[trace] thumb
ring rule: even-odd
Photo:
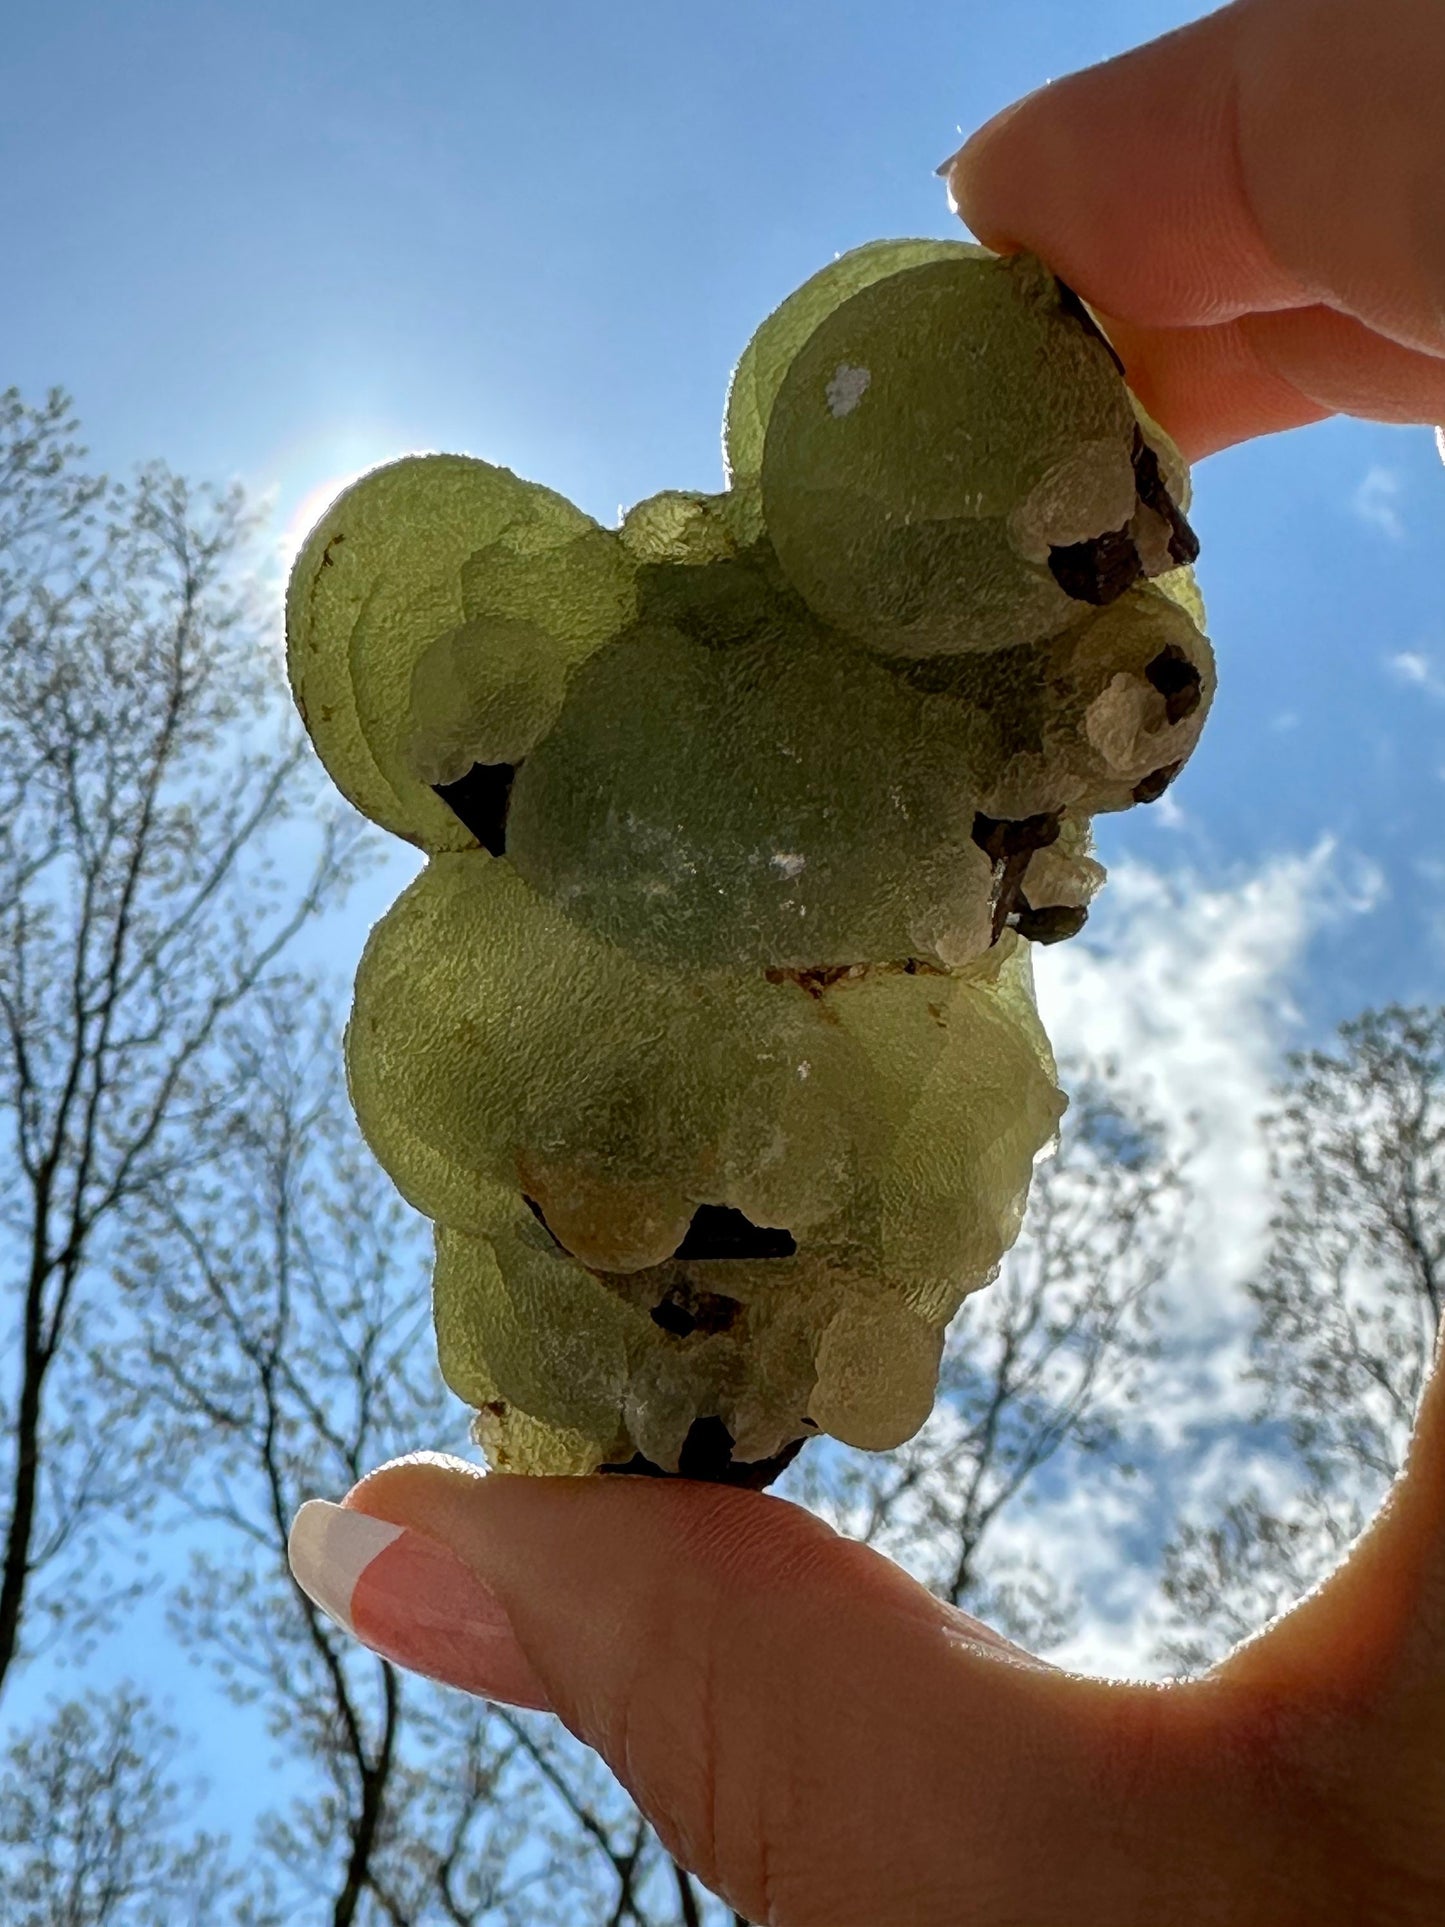
[[[1132,387],[1192,460],[1243,439],[1343,412],[1395,422],[1439,422],[1445,409],[1445,142],[1445,16],[1436,0],[1239,0],[1139,47],[1039,88],[978,131],[946,167],[953,203],[978,238],[1003,252],[1028,247],[1092,305],[1125,363]]]
[[[530,1478],[481,1474],[459,1462],[425,1457],[397,1462],[368,1477],[330,1517],[366,1515],[404,1529],[388,1558],[416,1540],[433,1560],[449,1547],[478,1600],[438,1639],[446,1592],[434,1564],[408,1597],[401,1557],[389,1607],[366,1604],[367,1572],[356,1583],[349,1624],[393,1659],[494,1696],[547,1706],[609,1763],[675,1857],[749,1920],[779,1927],[923,1927],[1066,1919],[1075,1927],[1163,1917],[1155,1904],[1190,1878],[1217,1889],[1250,1816],[1237,1799],[1212,1820],[1198,1794],[1211,1746],[1186,1720],[1166,1743],[1162,1713],[1189,1693],[1075,1678],[1033,1660],[931,1595],[873,1551],[842,1539],[809,1513],[774,1497],[680,1480]],[[319,1597],[305,1571],[306,1507],[292,1539],[298,1577]],[[496,1639],[501,1616],[515,1641],[507,1655]],[[408,1613],[429,1623],[425,1641],[408,1631]]]

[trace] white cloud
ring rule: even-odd
[[[1435,438],[1437,449],[1443,462],[1445,462],[1445,424],[1435,428]]]
[[[1438,699],[1445,699],[1445,677],[1436,666],[1433,658],[1421,650],[1400,651],[1388,659],[1388,665],[1398,679]]]
[[[1156,800],[1151,820],[1155,828],[1177,830],[1186,827],[1190,820],[1171,790],[1166,789]]]
[[[1140,1536],[1161,1533],[1253,1466],[1253,1454],[1227,1430],[1252,1415],[1256,1392],[1246,1379],[1249,1320],[1242,1285],[1262,1255],[1272,1203],[1267,1149],[1259,1127],[1286,1052],[1303,1041],[1293,994],[1311,935],[1324,923],[1373,908],[1385,891],[1383,876],[1367,866],[1348,876],[1328,840],[1308,854],[1279,858],[1221,885],[1128,863],[1117,866],[1089,929],[1093,938],[1039,953],[1036,962],[1040,1006],[1059,1054],[1113,1059],[1160,1119],[1175,1149],[1189,1153],[1192,1234],[1168,1285],[1166,1328],[1178,1343],[1153,1370],[1137,1405],[1149,1436],[1144,1476],[1130,1489],[1085,1461],[1065,1492],[1010,1526],[1045,1553],[1058,1581],[1078,1586],[1089,1604],[1081,1636],[1050,1656],[1058,1663],[1117,1678],[1158,1676],[1150,1657],[1159,1576]]]
[[[1036,964],[1040,1007],[1060,1054],[1113,1059],[1158,1114],[1179,1151],[1192,1147],[1200,1224],[1207,1227],[1207,1277],[1194,1278],[1192,1316],[1203,1320],[1253,1261],[1268,1213],[1264,1152],[1255,1127],[1285,1052],[1298,1036],[1298,1017],[1289,992],[1307,941],[1319,921],[1374,895],[1379,882],[1367,874],[1347,899],[1329,842],[1307,855],[1277,859],[1234,883],[1213,887],[1133,863],[1117,865],[1089,931],[1094,939],[1042,952]]]
[[[1371,467],[1355,491],[1351,505],[1355,514],[1363,521],[1377,528],[1390,540],[1396,543],[1405,543],[1408,537],[1397,505],[1403,494],[1403,480],[1397,471],[1376,465]]]

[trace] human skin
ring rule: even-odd
[[[424,1456],[380,1468],[335,1506],[305,1507],[292,1541],[302,1582],[366,1642],[404,1665],[498,1699],[549,1707],[618,1773],[675,1855],[749,1920],[775,1927],[1406,1927],[1445,1920],[1445,1376],[1436,1362],[1405,1469],[1373,1525],[1327,1584],[1200,1679],[1161,1686],[1085,1679],[1036,1661],[922,1589],[889,1562],[779,1498],[679,1481],[489,1477],[459,1462]],[[1441,0],[1245,0],[1145,47],[1042,89],[976,135],[949,167],[950,193],[974,233],[997,250],[1033,249],[1090,302],[1122,355],[1131,384],[1191,459],[1340,411],[1398,423],[1445,421],[1445,7]]]

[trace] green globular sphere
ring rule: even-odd
[[[761,468],[764,519],[784,574],[818,614],[865,646],[892,653],[927,656],[1034,644],[1070,625],[1082,601],[1110,600],[1147,571],[1129,531],[1140,505],[1134,451],[1140,424],[1107,344],[1052,277],[1027,255],[1004,260],[962,252],[893,273],[848,297],[814,328],[787,367],[767,421]],[[1085,552],[1113,534],[1118,554],[1091,571]]]

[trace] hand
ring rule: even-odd
[[[1120,353],[1133,389],[1192,461],[1248,438],[1344,413],[1397,423],[1445,423],[1445,13],[1436,0],[1239,0],[1235,4],[1134,51],[1035,91],[976,134],[947,167],[954,205],[981,241],[1001,252],[1032,249],[1090,304]]]
[[[1445,1376],[1436,1365],[1405,1471],[1380,1517],[1327,1585],[1199,1681],[1161,1687],[1087,1680],[1034,1660],[784,1500],[679,1481],[488,1478],[457,1462],[424,1457],[383,1467],[333,1506],[305,1506],[293,1534],[293,1566],[308,1591],[377,1651],[428,1675],[513,1704],[549,1708],[611,1764],[676,1856],[750,1920],[781,1927],[1307,1927],[1445,1920]],[[1035,249],[1099,311],[1143,400],[1191,458],[1339,410],[1407,423],[1445,420],[1445,7],[1429,0],[1244,0],[1219,14],[1033,96],[969,143],[949,171],[959,209],[990,246]]]

